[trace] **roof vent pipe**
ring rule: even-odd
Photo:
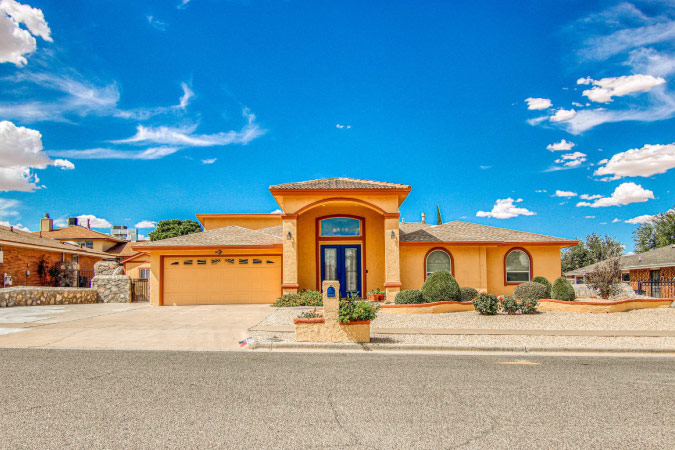
[[[423,213],[421,215],[421,223],[424,223],[422,224],[426,223],[425,221],[426,215],[427,214]]]
[[[401,223],[405,223],[405,218],[402,217],[401,219]],[[675,245],[674,246],[675,248]]]

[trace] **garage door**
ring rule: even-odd
[[[166,257],[164,260],[163,305],[210,304],[251,303],[272,303],[280,296],[281,286],[281,256],[260,256],[250,255],[233,257]]]

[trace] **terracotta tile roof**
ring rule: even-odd
[[[401,189],[409,190],[412,186],[386,182],[358,179],[339,177],[341,178],[330,178],[280,184],[270,186],[269,190],[325,190],[323,189],[338,190],[365,189],[371,190],[390,189],[402,190]]]
[[[113,255],[117,255],[122,257],[129,256],[133,255],[137,253],[132,248],[132,246],[137,244],[137,242],[121,242],[108,249],[106,252]]]
[[[439,225],[417,224],[412,223],[400,224],[400,242],[471,242],[475,241],[492,242],[511,242],[518,243],[555,242],[566,243],[577,242],[572,240],[556,237],[526,232],[459,221],[453,221]]]
[[[620,257],[620,267],[625,270],[645,268],[675,267],[675,246],[670,245],[644,252],[631,255],[624,255]],[[594,271],[600,263],[596,263],[572,271],[566,272],[565,275],[574,276],[581,276]]]
[[[0,246],[3,242],[30,245],[43,248],[47,251],[66,252],[74,252],[82,254],[90,254],[93,256],[99,256],[104,257],[109,255],[104,253],[100,253],[91,249],[81,248],[75,245],[62,243],[53,239],[41,237],[34,233],[21,231],[14,228],[13,231],[10,227],[0,226]]]
[[[76,226],[72,226],[56,229],[52,231],[38,231],[33,233],[43,237],[57,239],[71,240],[84,239],[105,239],[118,242],[126,242],[122,239],[120,239],[107,234],[92,230],[88,228],[77,225]]]
[[[141,244],[136,243],[133,247],[136,251],[142,251],[148,249],[166,247],[208,247],[250,245],[262,246],[282,244],[281,236],[275,236],[274,231],[270,232],[266,232],[262,230],[252,230],[238,226],[228,226],[226,227],[190,234]]]

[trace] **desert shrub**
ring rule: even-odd
[[[519,300],[538,300],[547,297],[547,287],[542,284],[534,282],[525,282],[520,284],[515,288],[514,293],[514,297]]]
[[[421,290],[411,289],[401,291],[396,295],[395,300],[395,304],[416,304],[425,303]]]
[[[550,298],[552,286],[548,279],[542,276],[538,276],[533,278],[532,282],[539,283],[547,287],[547,293],[545,298]]]
[[[535,299],[526,299],[521,301],[518,305],[518,309],[523,313],[521,314],[533,314],[537,313],[537,309],[538,301]]]
[[[375,306],[367,301],[354,301],[350,299],[340,300],[338,318],[340,323],[346,324],[355,321],[365,321],[374,320],[379,306]]]
[[[284,307],[307,306],[323,306],[323,298],[321,293],[317,291],[313,291],[303,291],[295,293],[286,294],[279,298],[277,300],[273,305],[275,307]]]
[[[497,313],[499,306],[499,300],[495,295],[482,293],[475,297],[472,302],[476,311],[483,315],[494,315]]]
[[[573,287],[569,281],[564,277],[558,277],[554,282],[552,286],[551,293],[551,298],[553,299],[569,301],[575,301],[575,292]]]
[[[321,318],[322,316],[321,314],[317,312],[316,308],[312,309],[314,310],[308,311],[302,311],[298,317],[299,318]]]
[[[512,315],[517,313],[520,309],[520,305],[514,297],[509,295],[504,296],[499,298],[499,303],[503,311],[508,314]]]
[[[468,302],[466,301],[471,301],[478,295],[478,291],[475,289],[471,287],[460,287],[460,291],[461,301]]]
[[[423,285],[421,291],[426,303],[445,301],[461,301],[461,295],[459,285],[453,276],[447,271],[437,271],[429,276]]]
[[[586,284],[591,287],[598,290],[602,298],[607,299],[611,296],[620,293],[623,288],[621,281],[621,269],[619,257],[614,257],[601,262],[594,271],[586,275]]]

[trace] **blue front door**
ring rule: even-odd
[[[340,283],[340,296],[344,298],[348,292],[358,293],[359,296],[363,296],[361,289],[361,245],[321,245],[321,284],[325,280],[338,280]]]

